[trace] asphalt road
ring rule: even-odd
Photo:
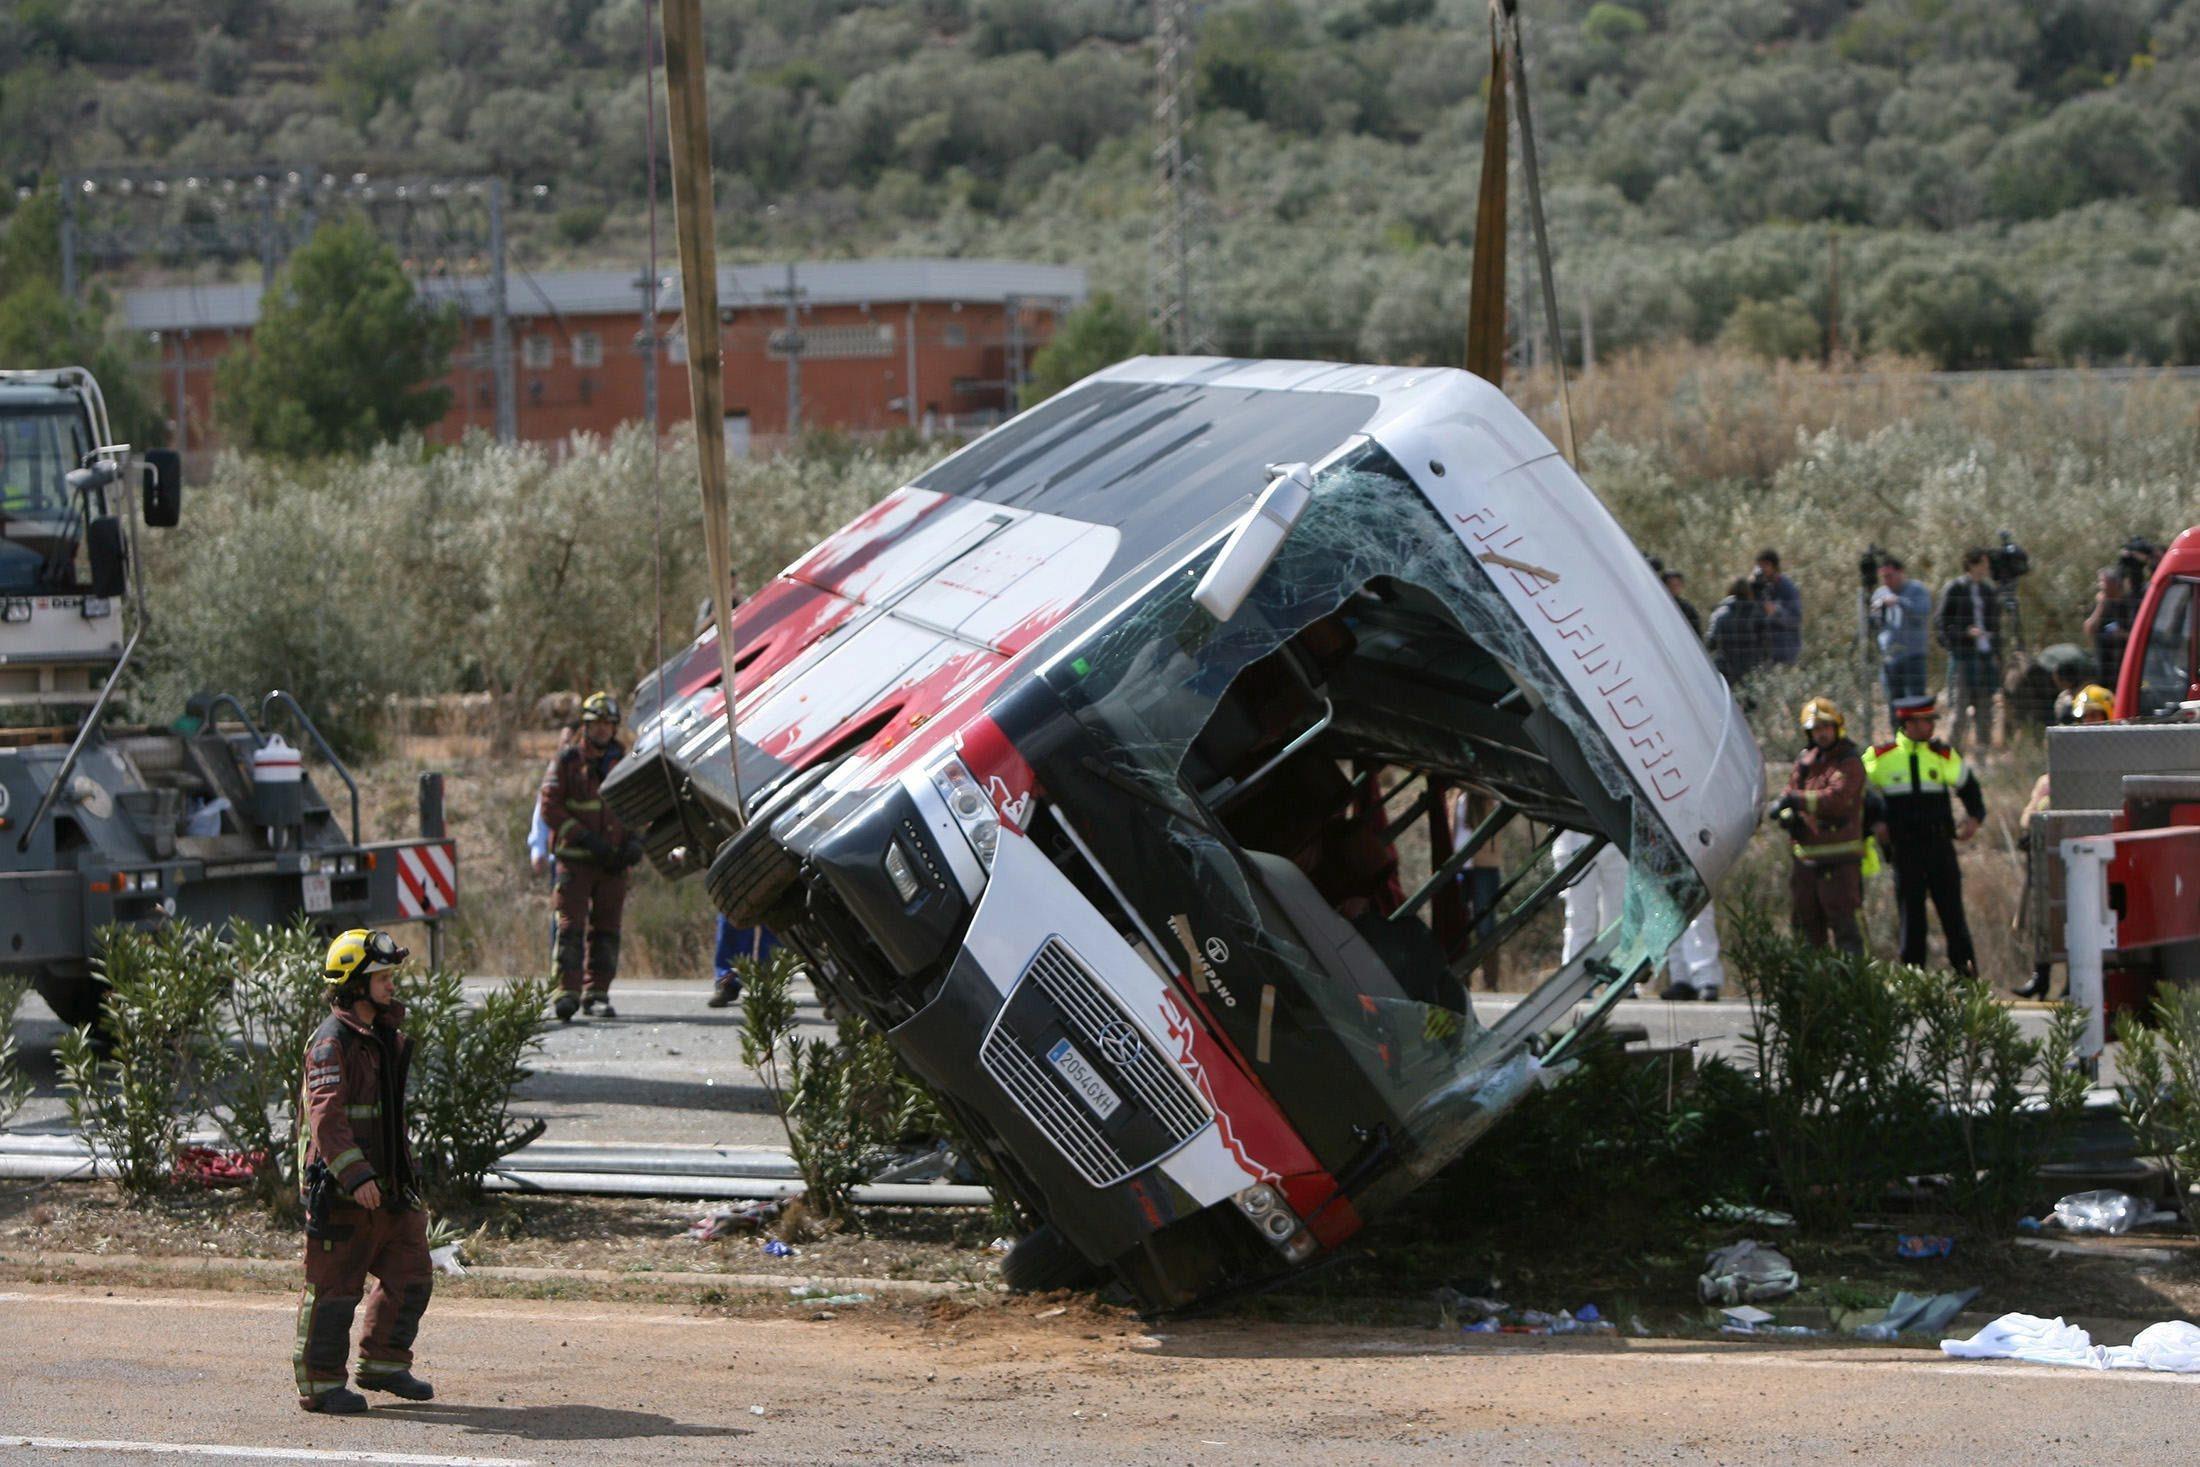
[[[1244,1463],[1333,1461],[1630,1464],[1643,1462],[1993,1464],[2184,1461],[2200,1378],[1946,1360],[1934,1352],[1826,1345],[1500,1337],[1226,1321],[1157,1327],[1022,1301],[972,1314],[844,1310],[828,1320],[709,1318],[662,1306],[438,1299],[424,1321],[419,1368],[439,1389],[433,1405],[378,1402],[365,1418],[310,1417],[295,1409],[289,1363],[294,1303],[287,1294],[176,1294],[15,1284],[0,1294],[0,1462],[50,1464],[235,1458],[435,1464],[814,1463]]]
[[[520,1093],[521,1112],[548,1118],[547,1140],[779,1146],[784,1138],[754,1073],[740,1062],[738,1007],[715,1011],[705,1007],[708,983],[641,980],[614,988],[618,1019],[551,1024],[537,1072]],[[1646,998],[1620,1004],[1614,1023],[1640,1025],[1654,1046],[1698,1044],[1704,1052],[1741,1058],[1750,1021],[1746,1001],[1671,1003]],[[10,1129],[38,1132],[67,1131],[67,1112],[50,1052],[61,1028],[33,995],[20,1016],[19,1046],[38,1089]],[[822,1034],[827,1026],[807,984],[797,986],[801,1018]],[[1506,996],[1477,996],[1476,1009],[1484,1023],[1493,1023],[1516,999]],[[2032,1033],[2044,1029],[2044,1009],[2020,1005],[2020,1020]],[[470,980],[469,988],[482,991],[499,980]]]

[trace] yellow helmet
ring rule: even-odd
[[[339,988],[377,972],[394,969],[403,963],[409,955],[408,950],[398,945],[387,932],[377,929],[351,929],[340,934],[330,944],[324,962],[324,982],[331,988]]]
[[[603,721],[615,724],[620,722],[621,714],[617,699],[609,692],[600,690],[589,695],[581,704],[580,716],[583,721]]]
[[[1803,705],[1799,720],[1801,728],[1808,733],[1821,723],[1830,722],[1835,728],[1837,736],[1845,736],[1845,720],[1838,707],[1830,698],[1819,696],[1811,699]]]
[[[2083,722],[2089,714],[2099,713],[2104,719],[2114,717],[2112,712],[2114,696],[2110,689],[2096,683],[2083,687],[2071,702],[2070,717],[2073,722]]]

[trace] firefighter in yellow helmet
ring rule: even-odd
[[[581,737],[559,750],[550,766],[540,791],[540,812],[550,833],[555,858],[556,968],[561,990],[554,1009],[560,1021],[570,1021],[577,1011],[604,1018],[617,1017],[608,994],[618,968],[621,924],[629,872],[641,859],[642,843],[628,832],[603,799],[601,786],[625,754],[616,736],[621,716],[617,701],[608,691],[590,694],[580,706]]]
[[[1863,942],[1859,921],[1864,863],[1869,852],[1863,826],[1867,779],[1859,749],[1847,738],[1843,714],[1829,698],[1815,697],[1803,706],[1799,720],[1806,744],[1794,762],[1790,783],[1772,813],[1791,841],[1791,923],[1798,936],[1816,947],[1831,944],[1847,952],[1862,952]]]
[[[360,1387],[419,1402],[433,1398],[432,1386],[412,1375],[412,1346],[433,1286],[424,1212],[416,1201],[404,1101],[412,1044],[401,1028],[405,1010],[394,994],[394,976],[409,954],[381,930],[353,929],[334,938],[324,960],[324,983],[331,1011],[308,1042],[301,1097],[301,1176],[306,1214],[305,1277],[293,1352],[298,1402],[305,1410],[346,1415],[366,1410],[366,1399],[347,1387],[350,1326],[369,1275],[375,1283],[365,1294],[365,1328],[352,1377]]]

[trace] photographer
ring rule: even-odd
[[[1802,641],[1802,600],[1796,582],[1782,573],[1780,557],[1776,549],[1768,547],[1760,551],[1749,579],[1751,591],[1763,614],[1769,660],[1784,666],[1793,666],[1799,661]]]
[[[2158,552],[2144,537],[2133,536],[2120,550],[2117,561],[2098,572],[2095,604],[2083,623],[2086,633],[2093,639],[2098,673],[2103,683],[2113,688],[2118,682],[2123,655]]]
[[[1983,729],[1982,743],[1992,745],[1994,694],[2000,680],[2001,602],[1991,575],[1991,553],[1981,546],[1966,550],[1963,560],[1964,573],[1948,582],[1941,595],[1937,629],[1940,642],[1949,652],[1949,743],[1962,745],[1967,728]]]
[[[1908,578],[1904,564],[1897,556],[1881,556],[1877,570],[1879,585],[1869,598],[1869,621],[1881,654],[1882,680],[1890,701],[1921,697],[1926,688],[1929,630],[1934,608],[1932,595],[1925,585]]]

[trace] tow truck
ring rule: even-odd
[[[2159,560],[2144,592],[2118,675],[2112,724],[2050,729],[2047,749],[2053,808],[2036,817],[2029,844],[2033,890],[2046,900],[2033,914],[2037,962],[2067,961],[2070,997],[2089,1017],[2083,1052],[2096,1059],[2107,1041],[2109,1016],[2121,1012],[2144,1018],[2157,984],[2200,982],[2200,605],[2200,525],[2182,532]]]
[[[149,928],[175,920],[218,926],[236,917],[272,925],[303,915],[329,930],[412,921],[429,923],[432,949],[457,902],[457,850],[444,829],[441,776],[423,776],[418,836],[374,843],[362,837],[357,783],[296,700],[276,689],[252,708],[231,693],[199,694],[171,725],[121,723],[109,717],[150,624],[139,537],[179,524],[184,490],[180,455],[116,442],[99,382],[82,367],[0,371],[0,711],[9,721],[0,731],[0,972],[25,974],[61,1021],[74,1027],[98,1022],[97,933],[112,924]],[[348,820],[324,798],[284,730],[303,738],[349,791]]]

